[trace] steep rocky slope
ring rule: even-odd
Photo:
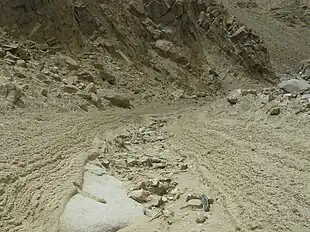
[[[219,2],[223,3],[231,14],[236,15],[239,20],[246,24],[249,28],[254,29],[265,42],[270,54],[271,59],[274,66],[279,72],[289,72],[296,71],[299,62],[303,60],[309,59],[310,49],[310,24],[310,4],[308,0],[302,0],[298,1],[292,0],[244,0],[240,1],[226,0],[220,0]]]

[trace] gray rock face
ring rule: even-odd
[[[279,84],[279,88],[280,88],[289,93],[300,92],[302,92],[308,89],[310,89],[310,85],[307,81],[303,80],[296,79],[292,79],[290,80],[284,81]]]
[[[83,191],[90,193],[95,196],[102,197],[106,200],[107,204],[100,203],[94,200],[79,194],[75,195],[68,203],[60,219],[60,232],[114,232],[131,224],[140,217],[144,217],[142,206],[128,197],[126,191],[122,186],[121,182],[113,177],[106,175],[99,176],[88,170],[84,175]]]

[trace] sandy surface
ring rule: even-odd
[[[207,231],[228,231],[224,228],[233,228],[243,231],[255,230],[262,231],[298,231],[303,232],[309,230],[309,208],[310,204],[309,173],[309,130],[307,122],[308,118],[292,118],[284,116],[280,118],[271,118],[259,112],[244,112],[235,110],[222,103],[215,106],[208,103],[205,107],[172,107],[162,106],[157,109],[139,109],[132,111],[123,111],[100,114],[81,114],[47,115],[43,121],[33,120],[33,115],[27,115],[2,119],[1,142],[1,183],[2,226],[6,231],[53,231],[52,226],[57,229],[57,220],[72,192],[72,181],[80,180],[88,149],[92,148],[92,141],[98,136],[103,137],[108,132],[118,134],[117,129],[141,125],[151,117],[175,117],[167,127],[170,137],[165,143],[172,149],[171,158],[184,157],[191,165],[186,178],[181,178],[183,174],[177,174],[180,186],[198,191],[208,190],[209,194],[216,197],[215,209],[219,208],[218,216],[210,216],[210,225],[219,221],[225,225]],[[180,224],[195,221],[189,216],[198,212],[188,210],[186,218],[176,219],[169,228],[161,219],[153,221],[161,230],[178,231]],[[151,224],[142,223],[145,227]]]

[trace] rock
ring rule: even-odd
[[[48,93],[48,90],[44,88],[42,89],[41,90],[41,94],[46,97],[47,97]]]
[[[4,56],[8,59],[12,60],[16,62],[18,59],[19,61],[19,57],[16,56],[9,52],[6,52],[6,56]]]
[[[90,83],[86,86],[85,91],[88,93],[95,93],[96,94],[97,93],[97,89],[94,83]]]
[[[96,196],[101,197],[106,200],[107,204],[103,204],[81,194],[77,194],[72,197],[66,205],[64,210],[60,218],[60,228],[59,232],[84,232],[88,231],[95,232],[108,232],[117,231],[137,221],[139,217],[144,217],[143,212],[143,207],[139,204],[127,196],[126,190],[121,182],[114,177],[106,175],[99,176],[88,171],[84,174],[84,178],[82,189],[86,192]]]
[[[235,42],[238,42],[240,39],[245,37],[246,35],[247,37],[248,32],[247,34],[246,28],[245,26],[241,26],[233,35],[231,35],[230,39]]]
[[[27,66],[26,62],[23,60],[17,60],[16,63],[16,65],[22,67],[26,68]]]
[[[173,92],[172,91],[172,95],[176,100],[181,98],[181,96],[182,98],[184,94],[184,90],[180,89],[177,90]]]
[[[80,81],[94,82],[95,78],[94,77],[91,73],[87,72],[81,72],[77,74],[79,82]]]
[[[242,96],[242,90],[240,89],[236,89],[232,91],[231,91],[228,96],[227,99],[229,103],[233,105],[234,104],[236,104],[239,100],[240,102],[240,100]]]
[[[131,103],[130,105],[131,98],[128,96],[127,96],[124,94],[117,93],[116,91],[108,89],[102,89],[98,90],[98,96],[99,96],[105,99],[110,101],[112,105],[124,108],[131,108]]]
[[[98,62],[94,63],[93,64],[93,65],[96,69],[101,70],[103,70],[103,64]]]
[[[79,66],[78,62],[74,59],[68,56],[63,55],[59,55],[59,57],[60,59],[65,61],[69,66],[71,69],[78,69],[79,67]]]
[[[13,65],[17,64],[16,63],[16,61],[8,58],[5,58],[4,60],[6,64]]]
[[[23,73],[19,72],[15,72],[17,73],[14,73],[14,77],[21,78],[21,79],[25,79],[28,77]]]
[[[82,104],[79,104],[79,107],[83,110],[87,112],[88,112],[88,104],[84,103],[80,103]]]
[[[22,93],[21,89],[14,84],[12,83],[7,83],[9,84],[5,84],[5,87],[7,92],[6,99],[14,104],[21,98],[22,94]],[[0,91],[1,92],[3,93],[3,89],[2,91]]]
[[[150,196],[150,192],[142,189],[138,190],[136,190],[132,191],[129,195],[129,197],[136,201],[140,203],[144,203],[147,202],[148,197]]]
[[[47,80],[47,76],[41,73],[39,74],[37,74],[36,77],[38,80],[43,81],[43,82]]]
[[[70,94],[76,93],[80,90],[78,88],[72,85],[67,85],[63,86],[63,91]]]
[[[131,0],[129,4],[129,11],[134,15],[138,17],[142,17],[141,16],[145,15],[145,11],[143,5],[143,1],[141,0],[135,1]]]
[[[5,51],[0,48],[0,58],[6,57],[4,56],[6,55]]]
[[[304,99],[310,101],[310,94],[309,93],[307,94],[303,94],[301,97],[301,99]]]
[[[205,222],[207,220],[207,216],[203,214],[199,214],[196,219],[196,223],[201,224]]]
[[[53,74],[52,77],[52,79],[59,82],[62,81],[61,77],[57,74]]]
[[[125,161],[121,159],[119,160],[115,160],[114,162],[114,166],[119,169],[120,168],[126,168],[127,166],[127,165],[126,161]]]
[[[270,109],[269,114],[273,116],[278,115],[279,115],[281,111],[279,107],[274,107]]]
[[[98,107],[100,107],[101,103],[101,99],[94,93],[91,92],[90,94],[91,100],[92,103]]]
[[[279,88],[280,88],[289,93],[300,92],[306,91],[306,90],[310,89],[310,85],[307,81],[300,79],[302,80],[296,79],[292,79],[290,80],[284,81],[279,84]]]
[[[78,81],[78,77],[76,76],[69,76],[68,78],[63,81],[68,85],[76,85]]]
[[[181,164],[180,169],[181,170],[187,170],[188,168],[188,164]]]
[[[112,75],[104,70],[101,70],[100,73],[100,78],[101,76],[102,80],[107,81],[111,84],[114,85],[116,84],[116,78]]]
[[[162,199],[163,198],[157,195],[151,195],[149,196],[148,196],[147,200],[148,204],[147,202],[147,208],[158,207],[162,206],[164,203]]]
[[[13,54],[14,54],[18,51],[19,47],[19,44],[15,44],[11,43],[13,44],[6,44],[2,45],[3,49],[6,51],[8,51],[12,53]]]
[[[30,87],[30,85],[28,84],[24,84],[21,88],[22,91],[27,91]]]
[[[91,100],[91,96],[90,93],[83,90],[79,90],[76,94],[78,96],[86,100]]]
[[[134,158],[128,158],[127,161],[127,166],[129,167],[133,167],[138,165],[138,161]]]

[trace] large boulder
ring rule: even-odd
[[[132,107],[131,103],[131,99],[132,97],[127,94],[116,92],[115,90],[109,89],[101,89],[99,90],[98,91],[98,96],[105,99],[110,101],[112,105],[117,106],[123,108],[130,108]]]
[[[104,199],[106,204],[98,202],[82,194],[78,194],[71,198],[66,207],[60,219],[60,232],[115,232],[133,223],[141,217],[144,217],[143,208],[142,206],[127,196],[126,189],[123,187],[121,182],[114,177],[103,174],[105,172],[99,172],[98,167],[93,170],[89,169],[84,175],[83,191]]]
[[[310,84],[306,81],[302,79],[292,79],[290,80],[284,81],[279,84],[279,88],[280,88],[289,93],[295,93],[302,92],[306,90],[310,89]]]

